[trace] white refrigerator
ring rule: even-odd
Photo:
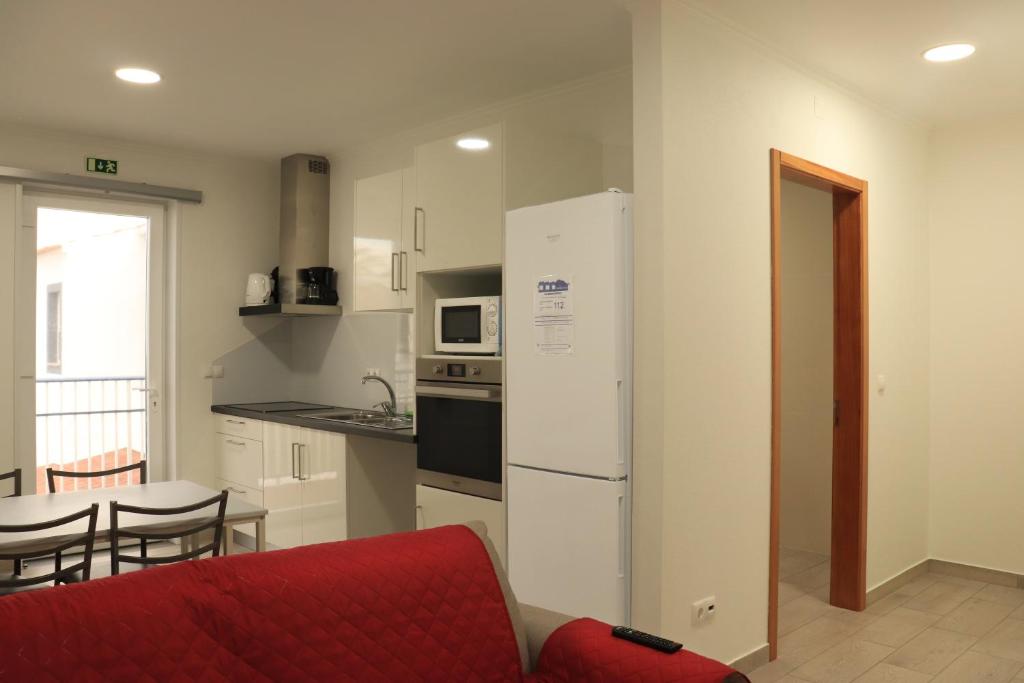
[[[613,191],[507,212],[505,229],[505,352],[506,374],[508,555],[511,584],[519,601],[578,616],[589,616],[615,624],[629,624],[631,426],[632,422],[632,322],[633,274],[632,195]]]

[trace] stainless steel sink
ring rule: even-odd
[[[306,415],[304,416],[313,419],[323,420],[391,430],[413,428],[413,419],[402,416],[388,416],[382,412],[359,410],[346,410]]]

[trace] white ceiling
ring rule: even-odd
[[[331,151],[523,94],[626,65],[631,59],[629,14],[616,0],[0,0],[0,120],[131,140],[261,155]],[[111,73],[118,66],[143,66],[161,72],[164,82],[148,87],[118,82]]]
[[[1024,111],[1024,0],[861,0],[857,2],[827,0],[690,0],[691,3],[752,35],[794,59],[888,107],[927,123],[940,124],[961,120],[997,116]],[[925,49],[948,42],[969,42],[978,46],[975,56],[961,62],[941,64],[926,63],[920,56]]]

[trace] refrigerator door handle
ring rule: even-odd
[[[621,579],[625,577],[626,569],[626,521],[625,496],[620,494],[618,497],[618,538],[619,560],[618,575]]]

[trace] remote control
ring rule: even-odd
[[[679,651],[683,646],[682,644],[644,632],[623,626],[616,626],[612,628],[612,636],[633,642],[637,644],[670,654]]]

